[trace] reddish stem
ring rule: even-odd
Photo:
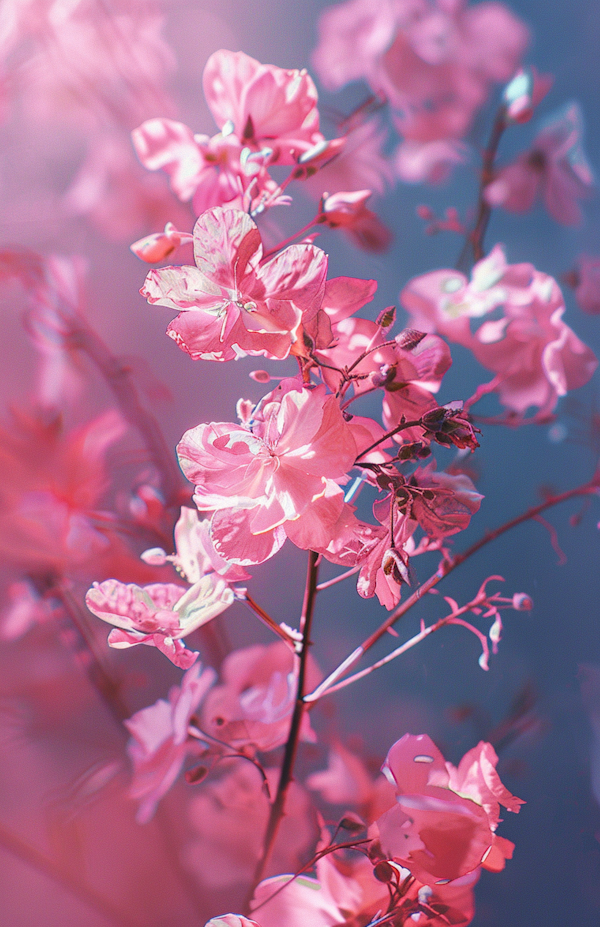
[[[538,505],[530,508],[520,515],[506,522],[498,528],[488,532],[481,538],[462,553],[449,560],[441,561],[437,571],[416,590],[409,598],[390,614],[384,622],[329,675],[314,691],[304,698],[306,702],[311,703],[316,701],[348,672],[377,641],[427,593],[451,572],[487,544],[523,522],[534,519],[547,509],[575,497],[599,494],[599,487],[595,478],[590,482],[555,496],[551,496]]]

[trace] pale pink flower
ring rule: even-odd
[[[312,245],[292,245],[263,264],[260,233],[251,218],[240,211],[218,207],[203,214],[194,227],[194,253],[196,266],[167,267],[150,271],[141,292],[150,303],[168,306],[180,313],[166,331],[191,357],[224,361],[246,354],[283,358],[289,354],[301,321],[315,315],[321,306],[327,269],[326,254]]]
[[[389,902],[389,893],[386,885],[374,878],[372,864],[363,856],[337,865],[335,859],[330,856],[323,856],[316,864],[317,878],[302,876],[291,881],[292,875],[275,876],[260,883],[255,892],[251,910],[260,907],[256,914],[262,927],[307,927],[331,927],[348,922],[366,924],[380,911],[384,910]],[[274,893],[289,881],[288,886],[277,894]]]
[[[467,147],[454,139],[439,139],[423,142],[409,139],[405,139],[399,146],[394,155],[394,166],[397,176],[406,183],[417,183],[426,182],[434,184],[440,183],[448,178],[452,168],[467,161]]]
[[[324,139],[319,130],[318,96],[313,81],[304,70],[287,70],[271,65],[264,65],[242,52],[233,52],[221,49],[210,56],[203,72],[203,85],[205,98],[219,128],[223,131],[229,122],[233,127],[233,131],[242,144],[258,150],[268,146],[272,151],[272,163],[293,164],[303,152],[308,151]]]
[[[442,270],[414,278],[401,293],[401,301],[411,316],[411,323],[422,330],[438,332],[470,349],[482,365],[496,374],[498,379],[497,391],[501,402],[512,412],[522,416],[530,406],[537,407],[539,419],[553,411],[560,396],[588,382],[597,365],[596,357],[561,319],[565,309],[562,294],[555,280],[528,264],[508,265],[501,245],[497,245],[486,258],[476,264],[470,281],[456,270]],[[494,309],[502,309],[502,316],[489,321],[485,318]],[[483,319],[474,333],[471,328],[471,319]]]
[[[499,206],[511,212],[522,213],[529,211],[537,199],[541,199],[547,211],[556,221],[566,225],[578,225],[583,218],[577,201],[588,196],[594,185],[594,178],[581,145],[583,118],[578,104],[572,103],[560,110],[547,120],[528,151],[521,154],[513,163],[501,168],[485,190],[485,197],[490,206]]]
[[[153,816],[159,801],[175,782],[189,752],[197,750],[198,741],[191,740],[188,736],[188,728],[191,718],[198,709],[216,678],[216,672],[209,667],[203,669],[200,663],[196,663],[183,675],[181,685],[170,687],[168,700],[160,699],[152,705],[137,712],[124,723],[131,735],[127,748],[133,767],[133,778],[129,793],[131,798],[140,802],[136,818],[139,823],[147,823]]]
[[[464,757],[458,769],[445,762],[443,756],[428,736],[407,734],[394,744],[387,756],[382,770],[396,790],[396,806],[379,818],[377,827],[384,855],[406,867],[422,882],[429,884],[461,878],[489,861],[491,869],[497,871],[512,854],[513,844],[495,834],[499,821],[499,803],[513,811],[518,811],[523,802],[515,797],[502,785],[495,770],[497,757],[491,745],[482,743]]]
[[[234,593],[226,582],[212,573],[203,577],[189,589],[173,584],[156,583],[141,587],[112,580],[94,584],[86,596],[86,604],[93,614],[116,627],[109,633],[108,642],[110,646],[121,649],[140,644],[155,646],[176,665],[186,669],[193,664],[198,654],[187,649],[181,639],[223,612],[234,601]]]
[[[291,717],[295,704],[298,670],[298,659],[283,641],[267,645],[256,645],[231,652],[224,661],[221,670],[222,684],[214,687],[203,704],[202,729],[239,750],[271,751],[285,743],[288,736]],[[310,691],[318,685],[322,677],[314,661],[309,657],[306,686]],[[309,717],[304,715],[300,739],[314,743],[316,736],[310,725]]]
[[[216,552],[210,538],[209,519],[201,519],[196,509],[182,507],[179,518],[174,529],[175,554],[169,555],[161,548],[152,548],[142,553],[142,558],[147,564],[161,566],[168,562],[172,563],[179,574],[192,585],[198,582],[206,574],[213,572],[230,583],[249,579],[250,575],[241,567],[225,560]]]
[[[490,2],[469,7],[461,0],[452,4],[419,0],[386,0],[374,6],[365,0],[350,0],[326,11],[320,22],[320,40],[313,59],[318,74],[329,89],[336,89],[350,80],[364,78],[374,92],[387,98],[394,110],[397,128],[404,137],[423,142],[446,138],[460,138],[468,129],[475,113],[485,102],[491,84],[511,77],[528,42],[526,27],[500,3]]]
[[[357,447],[351,424],[345,422],[335,397],[327,396],[324,385],[309,390],[297,380],[283,380],[256,408],[249,428],[229,423],[216,423],[200,425],[186,433],[178,447],[180,463],[185,474],[195,485],[194,501],[200,510],[216,510],[211,523],[211,539],[219,554],[238,564],[258,563],[271,557],[282,545],[287,535],[297,546],[307,549],[326,546],[343,505],[343,494],[337,483],[343,480],[356,459]]]

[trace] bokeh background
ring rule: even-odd
[[[561,562],[544,527],[531,522],[489,546],[449,577],[441,591],[465,602],[491,573],[504,575],[508,594],[524,590],[535,599],[532,613],[507,613],[505,636],[487,674],[479,668],[477,640],[455,628],[446,629],[389,667],[324,702],[314,725],[380,762],[390,744],[404,733],[429,733],[454,763],[481,738],[496,737],[501,777],[526,803],[519,816],[508,815],[501,832],[516,843],[515,859],[498,876],[484,873],[477,889],[476,927],[567,925],[594,927],[600,922],[600,648],[598,508],[594,503],[575,527],[569,520],[582,506],[572,502],[549,514],[567,562]],[[134,823],[134,804],[124,796],[128,778],[124,734],[99,702],[58,629],[46,623],[17,640],[0,643],[0,923],[8,927],[100,927],[117,923],[164,927],[201,925],[208,916],[240,906],[240,888],[224,879],[211,887],[201,876],[208,852],[194,836],[194,787],[181,783],[167,796],[156,819],[143,827]],[[22,66],[32,48],[25,42],[17,62],[9,57],[0,144],[0,222],[3,246],[21,245],[43,253],[82,254],[89,263],[87,317],[115,354],[138,358],[133,367],[172,448],[186,429],[204,420],[230,421],[239,396],[258,399],[263,389],[247,376],[257,365],[251,358],[232,365],[194,363],[163,335],[170,312],[147,304],[138,293],[147,269],[127,250],[130,241],[165,224],[166,183],[156,195],[157,210],[127,224],[69,207],[65,197],[81,168],[90,132],[99,145],[104,123],[89,128],[68,97],[26,93],[10,77],[10,67]],[[163,35],[175,58],[166,78],[165,113],[160,99],[143,101],[139,119],[168,114],[209,135],[215,130],[200,88],[205,61],[216,48],[240,49],[262,61],[285,67],[310,67],[318,17],[327,4],[318,0],[165,0]],[[555,426],[486,427],[473,465],[485,500],[469,531],[456,542],[457,549],[538,500],[542,488],[566,489],[589,477],[600,454],[600,400],[597,375],[590,385],[561,402]],[[376,201],[377,211],[395,233],[391,250],[380,256],[357,251],[348,240],[326,230],[318,243],[330,253],[330,272],[378,279],[377,309],[397,301],[400,288],[414,275],[454,263],[462,243],[453,235],[426,236],[415,207],[424,202],[440,213],[449,205],[463,212],[473,204],[477,183],[472,166],[460,167],[442,187],[398,185]],[[510,6],[531,28],[532,42],[526,60],[555,78],[554,88],[540,108],[540,117],[576,98],[586,119],[585,147],[592,167],[600,173],[600,15],[596,0],[519,0]],[[558,226],[539,208],[525,217],[494,214],[486,243],[504,242],[510,262],[529,261],[557,278],[572,268],[578,253],[600,254],[600,198],[584,203],[585,223],[576,229]],[[315,656],[327,671],[383,619],[378,603],[359,599],[351,583],[322,593],[316,612]],[[0,350],[3,408],[26,403],[35,386],[36,356],[22,327],[23,296],[14,288],[2,296]],[[254,570],[252,595],[280,620],[295,621],[301,600],[306,556],[288,545],[277,559]],[[128,674],[127,698],[132,712],[163,695],[180,674],[152,649],[109,654],[116,673]],[[102,912],[41,870],[32,847],[112,902],[118,913]],[[441,403],[469,395],[482,373],[464,351],[453,346],[454,365],[440,392]],[[236,647],[267,638],[239,603],[222,620]],[[600,318],[583,314],[566,288],[567,324],[600,353]],[[272,212],[268,231],[292,232],[315,206],[299,192],[294,210]],[[72,413],[75,421],[105,408],[111,397],[96,383]],[[536,122],[507,132],[500,151],[505,160],[530,143]],[[441,614],[441,598],[431,596],[405,622],[402,634]],[[320,97],[325,105],[349,111],[367,92],[355,84],[340,94]],[[485,143],[494,102],[477,119],[471,139],[475,149]],[[107,782],[100,790],[82,783],[108,767]],[[116,196],[123,215],[130,211],[125,186]],[[304,762],[322,768],[326,753],[318,750]],[[110,130],[128,144],[125,124]],[[389,637],[376,651],[383,654],[394,643]],[[420,579],[428,575],[426,562],[417,564]],[[171,199],[174,218],[182,208]]]

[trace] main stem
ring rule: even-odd
[[[476,220],[473,230],[468,236],[456,265],[457,270],[468,270],[468,262],[469,252],[472,248],[474,262],[481,260],[484,255],[484,238],[490,218],[492,209],[485,199],[485,189],[492,180],[494,165],[500,140],[506,127],[506,111],[503,105],[498,109],[488,144],[483,154],[479,188]]]
[[[302,638],[295,704],[279,778],[277,791],[271,807],[266,829],[262,854],[255,870],[246,901],[245,909],[248,910],[256,887],[262,879],[276,839],[280,824],[285,812],[285,806],[288,790],[292,779],[303,717],[308,707],[304,700],[306,675],[313,615],[317,592],[318,554],[310,550],[300,626]]]

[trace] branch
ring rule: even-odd
[[[309,695],[305,696],[304,701],[309,704],[315,702],[343,677],[382,636],[419,601],[422,596],[428,592],[457,567],[463,563],[484,546],[525,521],[535,519],[544,511],[560,503],[579,496],[597,495],[600,490],[595,478],[590,482],[555,496],[551,496],[541,503],[528,509],[520,515],[508,521],[496,529],[487,533],[462,553],[451,559],[442,561],[437,571],[416,590],[409,598],[390,614],[384,622],[358,647]]]

